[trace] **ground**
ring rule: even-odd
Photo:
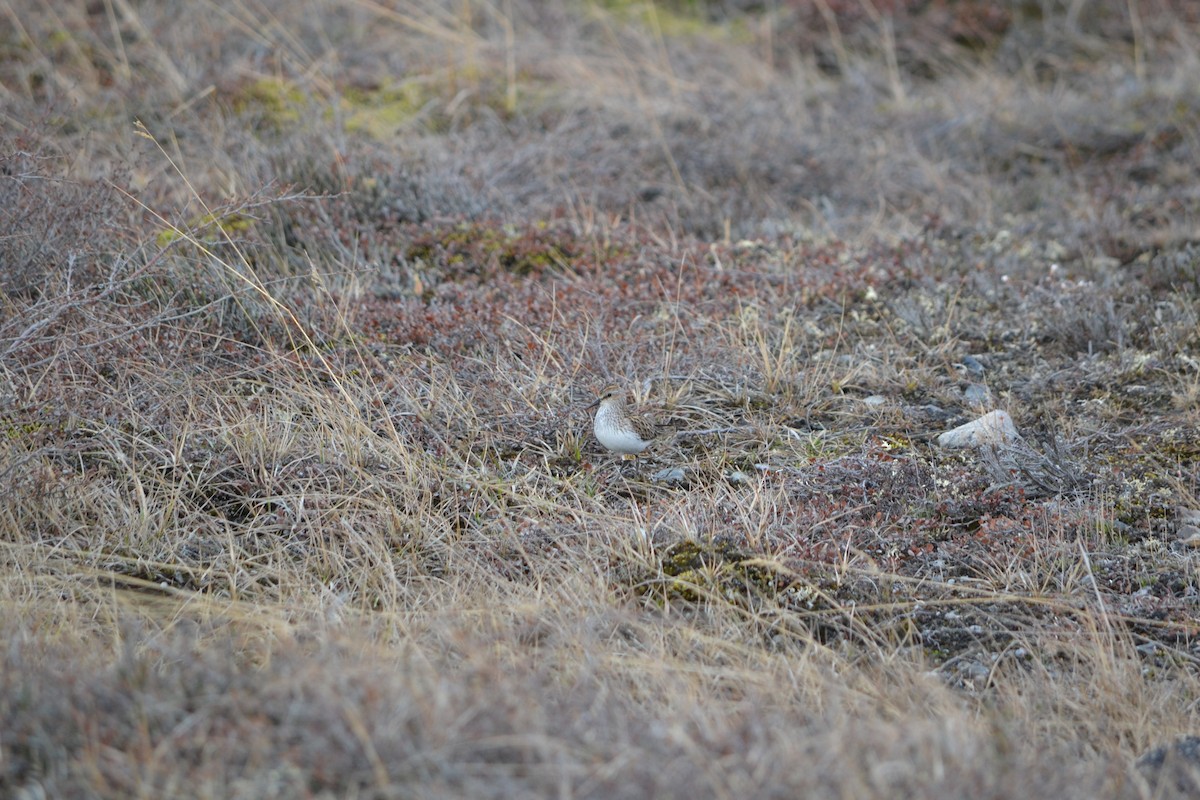
[[[0,390],[0,794],[16,797],[987,797],[1193,797],[1200,776],[1161,777],[1139,754],[1197,732],[1200,695],[1200,409],[1200,9],[1183,0],[657,2],[353,0],[50,4],[0,3]],[[623,461],[593,440],[586,406],[615,379],[669,432],[636,461]],[[1011,414],[1022,440],[1003,448],[947,450],[937,436],[996,408]]]

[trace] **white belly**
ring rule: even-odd
[[[594,433],[598,441],[607,448],[613,451],[624,454],[639,454],[649,446],[650,442],[640,438],[635,431],[628,428],[613,426],[605,414],[598,414],[594,424]]]

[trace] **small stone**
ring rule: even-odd
[[[971,383],[963,390],[964,400],[970,405],[976,407],[981,408],[989,404],[990,398],[990,391],[985,385],[976,383]]]
[[[1179,505],[1176,509],[1176,518],[1177,526],[1174,536],[1182,545],[1193,548],[1200,547],[1200,510]]]
[[[1196,796],[1195,792],[1200,792],[1200,736],[1186,736],[1168,745],[1160,745],[1144,753],[1136,762],[1136,766],[1156,793],[1165,792],[1169,793],[1180,792],[1187,796]]]
[[[682,467],[671,467],[659,470],[651,475],[651,480],[672,485],[680,485],[686,482],[687,476],[686,470]]]
[[[973,683],[977,682],[982,684],[989,678],[991,671],[989,667],[976,661],[971,661],[965,667],[960,670],[962,677],[966,680]]]
[[[41,784],[36,781],[16,789],[15,800],[46,800],[47,796],[45,790]]]
[[[952,412],[947,411],[939,406],[930,404],[919,406],[908,406],[904,409],[906,414],[915,420],[927,425],[932,425],[946,422],[954,416]]]
[[[981,376],[985,370],[983,363],[977,358],[971,355],[967,355],[962,359],[961,363],[968,371],[977,376]]]
[[[881,407],[887,403],[887,398],[882,395],[872,395],[862,399],[862,402],[869,407]]]
[[[939,447],[952,448],[979,447],[989,445],[1009,444],[1016,441],[1019,437],[1011,417],[1008,413],[1002,410],[996,410],[982,416],[975,420],[943,433],[938,438]]]

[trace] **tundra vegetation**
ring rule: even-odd
[[[1200,6],[1188,0],[659,0],[262,0],[52,3],[0,0],[0,796],[26,798],[868,798],[1195,797],[1195,773],[1166,776],[1136,759],[1199,729],[1200,479]],[[674,434],[629,464],[598,446],[585,407],[614,379]],[[1009,413],[1021,439],[998,446],[945,449],[938,434],[997,409]]]

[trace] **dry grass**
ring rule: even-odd
[[[1192,792],[1134,767],[1141,751],[1195,730],[1200,684],[1194,547],[1182,540],[1200,503],[1196,286],[1197,18],[1186,3],[1043,3],[1039,20],[974,4],[780,2],[772,11],[680,4],[362,2],[42,5],[0,0],[0,246],[0,564],[0,795],[20,797],[1172,797]],[[583,406],[614,376],[682,434],[635,466],[620,463],[594,443]],[[936,434],[976,415],[970,384],[982,384],[1027,436],[1015,454],[946,454]]]

